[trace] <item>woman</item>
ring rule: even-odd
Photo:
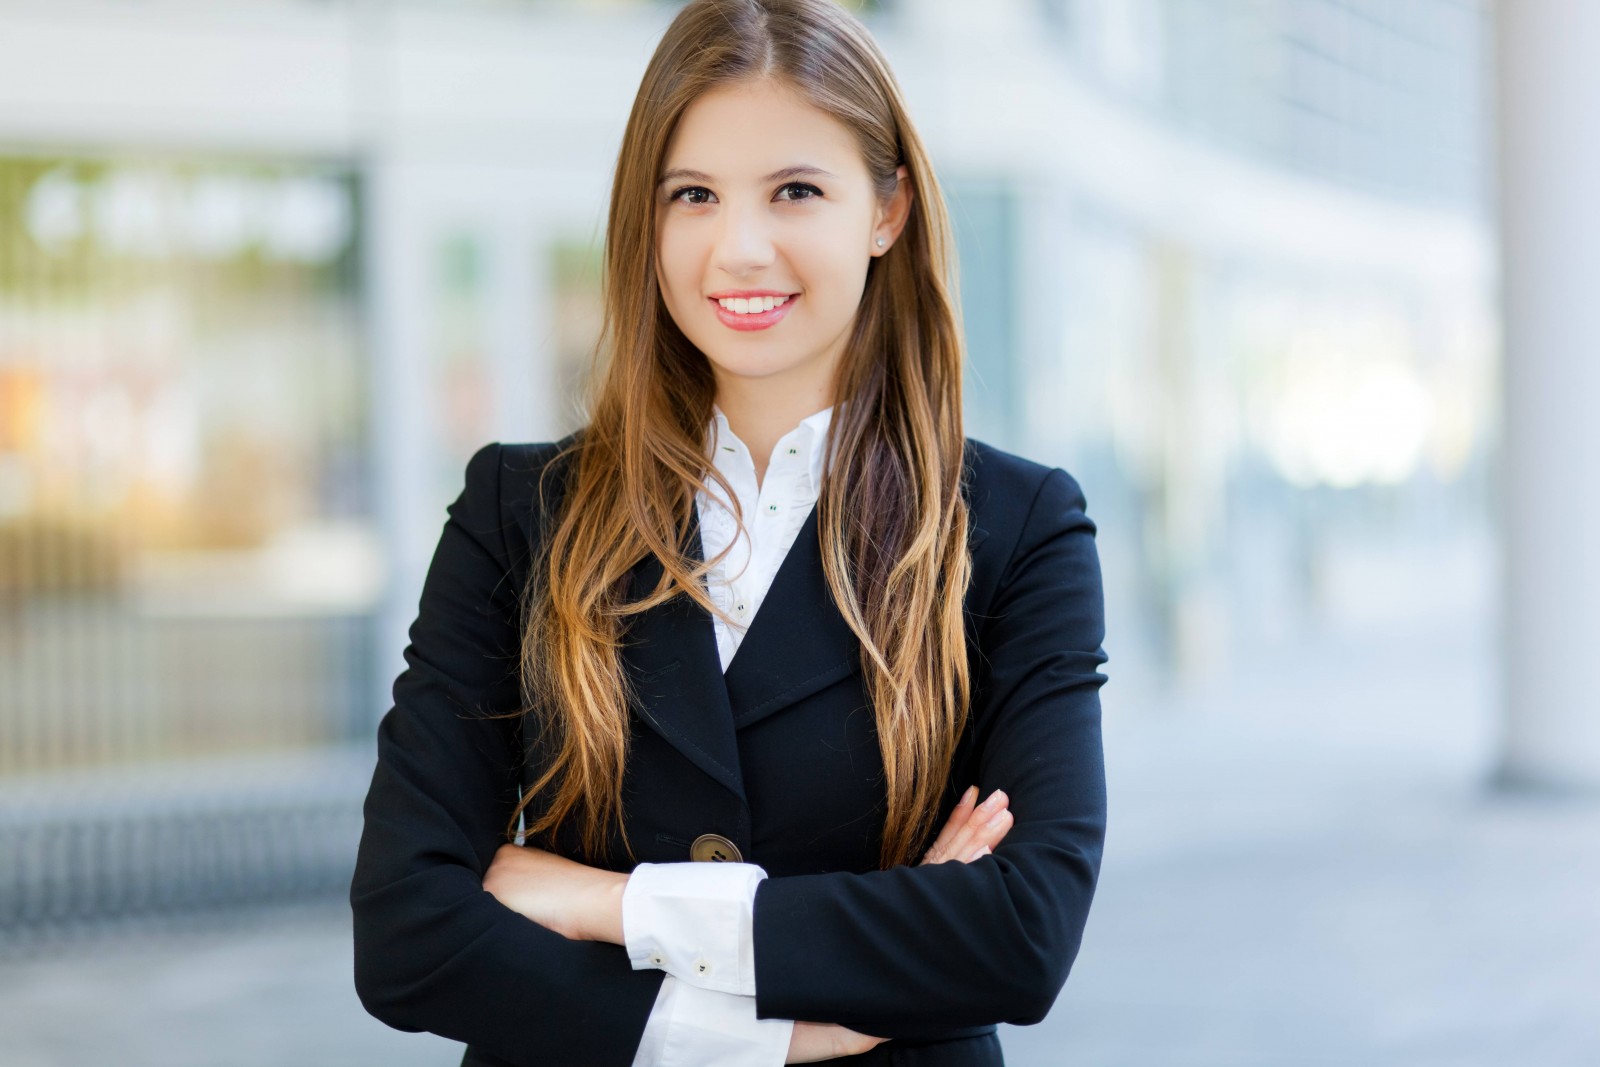
[[[933,172],[884,60],[862,25],[830,0],[693,0],[675,18],[644,74],[618,160],[606,238],[604,363],[586,427],[550,445],[486,445],[473,456],[428,573],[379,747],[352,889],[358,991],[367,1010],[393,1027],[466,1041],[464,1064],[685,1066],[798,1062],[1001,1065],[996,1024],[1040,1022],[1063,986],[1078,948],[1099,870],[1105,820],[1099,697],[1103,612],[1094,525],[1072,475],[963,437],[962,349],[950,276],[948,223]]]

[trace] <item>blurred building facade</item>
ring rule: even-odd
[[[0,930],[108,913],[332,889],[347,877],[375,721],[386,709],[424,572],[467,456],[487,440],[553,440],[581,422],[574,392],[598,327],[598,256],[615,150],[644,63],[676,3],[9,0],[0,6],[0,795],[0,845],[28,859],[0,873]],[[1073,471],[1100,526],[1110,625],[1107,699],[1218,677],[1325,627],[1401,641],[1443,614],[1481,618],[1491,605],[1498,351],[1487,137],[1489,10],[1478,0],[1254,0],[1208,6],[1180,0],[906,0],[860,7],[894,65],[954,209],[969,352],[969,434]],[[96,850],[109,818],[143,847]],[[61,897],[68,883],[121,887]]]

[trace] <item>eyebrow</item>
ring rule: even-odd
[[[832,178],[837,176],[818,167],[807,165],[794,165],[778,170],[759,179],[763,184],[801,176],[816,176]],[[716,181],[710,175],[689,168],[675,168],[666,172],[658,181],[658,187],[675,179],[683,178],[710,183]]]

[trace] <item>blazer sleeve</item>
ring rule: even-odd
[[[981,794],[1004,788],[1015,823],[993,853],[971,863],[950,862],[865,872],[834,872],[762,879],[756,890],[753,919],[757,1015],[839,1023],[870,1035],[907,1040],[934,1040],[954,1027],[1038,1023],[1048,1014],[1075,960],[1098,876],[1107,814],[1098,690],[1107,679],[1096,669],[1105,662],[1102,585],[1092,521],[1076,479],[1054,467],[1041,482],[979,632],[972,724]]]
[[[394,702],[377,729],[377,763],[364,806],[364,821],[350,893],[353,918],[355,988],[366,1011],[396,1030],[429,1032],[478,1046],[514,1064],[630,1066],[665,974],[660,970],[634,970],[622,945],[569,939],[507,908],[481,886],[515,802],[518,781],[514,719],[484,717],[520,705],[517,673],[520,620],[507,531],[517,530],[500,509],[501,445],[490,443],[472,455],[427,572],[402,671],[393,685]]]

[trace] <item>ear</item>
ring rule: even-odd
[[[878,208],[876,221],[872,231],[869,254],[880,257],[892,247],[907,222],[914,196],[907,166],[903,164],[896,168],[897,186],[888,203]],[[885,241],[882,247],[877,246],[878,239]]]

